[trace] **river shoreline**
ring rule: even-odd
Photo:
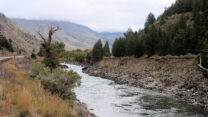
[[[75,108],[78,112],[79,110],[79,113],[80,117],[95,117],[97,116],[93,113],[89,111],[91,110],[89,110],[87,104],[84,103],[77,99],[76,99],[74,103],[75,104]]]
[[[90,112],[90,110],[87,105],[86,103],[82,102],[76,98],[76,100],[74,102],[75,108],[78,112],[79,110],[79,113],[80,117],[96,117],[96,115],[94,113]],[[78,65],[83,67],[86,66],[86,65],[73,62],[67,61],[63,61],[60,63],[65,63],[61,65],[60,67],[63,69],[68,69],[69,67],[65,65],[64,64]]]
[[[159,59],[161,60],[155,59],[142,59],[122,58],[117,59],[110,59],[104,60],[94,65],[90,66],[86,66],[86,69],[82,71],[92,76],[102,77],[101,78],[112,80],[118,84],[125,84],[136,87],[140,88],[147,89],[170,95],[189,102],[195,104],[203,106],[208,110],[208,91],[207,80],[202,74],[194,65],[197,61],[194,59]]]

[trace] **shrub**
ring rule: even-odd
[[[6,37],[4,37],[1,33],[0,35],[0,50],[2,50],[4,48],[10,51],[11,52],[15,51],[14,50],[12,46],[12,40],[7,40]]]
[[[41,81],[42,86],[43,84],[44,89],[48,90],[53,94],[57,94],[64,99],[66,99],[73,100],[75,96],[73,92],[72,93],[72,88],[79,86],[80,82],[80,76],[76,73],[72,71],[64,71],[59,69],[55,69],[52,74],[47,71],[42,71],[38,77]]]
[[[32,69],[30,75],[31,78],[34,78],[41,81],[41,83],[44,88],[45,89],[49,91],[53,94],[57,94],[64,99],[68,99],[71,100],[75,99],[75,95],[72,91],[72,87],[73,88],[80,85],[80,77],[76,72],[70,71],[66,71],[59,69],[58,68],[53,70],[51,73],[49,69],[44,67],[41,63],[37,63],[33,65],[32,64]]]
[[[45,58],[42,62],[45,66],[50,68],[51,72],[52,70],[53,69],[57,68],[59,64],[59,60],[55,58]]]
[[[32,53],[31,56],[32,59],[36,59],[36,54],[34,53]]]
[[[75,61],[80,62],[78,63],[83,63],[85,60],[85,55],[83,54],[77,54],[75,57]]]
[[[32,65],[31,72],[30,71],[29,75],[31,78],[36,78],[36,76],[38,76],[40,72],[44,69],[44,65],[38,62],[37,63],[33,63]]]

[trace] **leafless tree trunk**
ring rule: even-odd
[[[44,41],[43,46],[45,50],[45,55],[48,59],[49,58],[52,56],[50,51],[51,49],[51,47],[52,37],[54,33],[60,30],[60,28],[59,27],[52,24],[50,25],[49,26],[48,38],[46,39],[43,34],[39,31],[37,32],[40,37],[43,41],[43,43]]]

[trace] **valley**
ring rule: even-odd
[[[128,1],[124,0],[110,1],[106,1],[102,0],[98,1],[90,0],[83,1],[77,0],[30,1],[20,0],[17,2],[13,0],[9,1],[0,1],[0,21],[0,116],[7,117],[208,117],[208,20],[208,0],[190,0],[156,1],[151,0],[145,1]]]

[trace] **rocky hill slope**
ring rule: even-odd
[[[24,53],[30,54],[33,50],[37,52],[39,49],[40,44],[40,40],[39,40],[33,35],[32,35],[29,33],[25,31],[12,22],[12,21],[3,14],[0,13],[0,31],[7,39],[11,39],[12,40],[12,44],[14,47],[15,51],[20,51]]]

